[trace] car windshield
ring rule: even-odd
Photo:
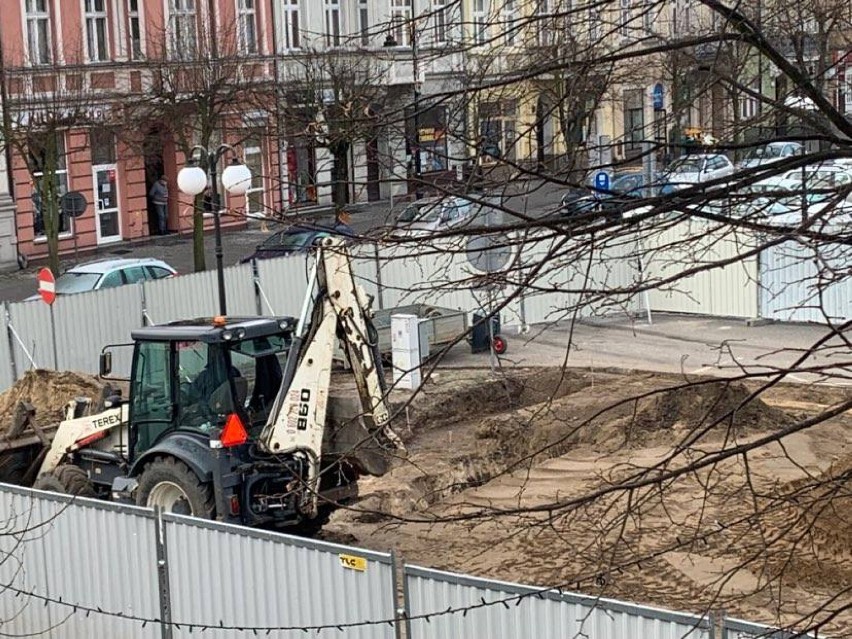
[[[698,173],[702,167],[703,161],[698,158],[684,158],[674,162],[668,170],[672,173]]]
[[[613,180],[610,186],[609,191],[616,194],[633,194],[641,189],[643,178],[639,175],[624,175],[618,177]]]
[[[424,209],[433,204],[429,203],[420,202],[418,203],[413,203],[406,207],[400,215],[398,219],[399,223],[410,223],[419,218]]]
[[[305,247],[314,237],[317,233],[315,231],[303,230],[288,230],[274,235],[268,238],[260,246],[264,249],[299,249]]]
[[[102,274],[96,273],[65,272],[56,281],[55,288],[56,294],[70,294],[93,290]]]
[[[770,145],[762,147],[758,147],[754,149],[747,155],[746,159],[753,159],[776,158],[781,157],[782,147],[779,145]]]

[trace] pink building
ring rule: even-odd
[[[146,193],[161,174],[170,180],[168,228],[182,233],[192,228],[193,203],[176,189],[176,174],[186,164],[176,127],[181,126],[154,105],[149,120],[129,127],[125,116],[154,95],[166,92],[168,83],[186,88],[211,69],[210,58],[219,59],[236,78],[264,81],[273,77],[273,23],[270,3],[255,0],[4,0],[0,32],[0,79],[4,88],[5,123],[17,141],[9,148],[11,192],[17,204],[16,227],[18,253],[31,259],[47,255],[45,221],[40,213],[40,196],[33,188],[42,178],[39,168],[55,149],[57,191],[81,191],[90,205],[78,219],[63,218],[60,223],[60,252],[148,236],[157,232],[156,215]],[[222,219],[225,224],[244,225],[243,213],[260,213],[279,209],[277,145],[270,132],[272,117],[262,104],[235,104],[233,111],[218,109],[213,140],[232,143],[240,160],[248,164],[256,178],[247,197],[225,198],[225,205],[236,214]],[[188,102],[186,112],[202,111]],[[33,137],[43,141],[38,145],[28,144]]]

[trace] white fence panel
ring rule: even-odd
[[[144,286],[146,312],[152,323],[160,325],[174,320],[216,316],[219,309],[217,272],[213,270],[185,275],[178,277],[146,282]],[[250,264],[225,268],[227,312],[229,316],[256,315],[256,305],[254,299]]]
[[[526,324],[536,324],[609,313],[630,311],[636,308],[635,298],[623,293],[638,277],[635,265],[626,257],[632,248],[621,243],[612,245],[580,242],[540,233],[530,237],[521,247],[524,278],[527,282],[523,300]]]
[[[648,281],[657,282],[671,278],[676,280],[661,285],[650,292],[651,309],[658,311],[692,313],[728,317],[756,317],[758,312],[758,261],[756,256],[742,257],[756,245],[755,238],[750,234],[700,219],[691,219],[669,226],[636,233],[636,250],[644,256],[643,268]],[[687,277],[680,277],[681,272],[704,266],[708,269]],[[726,266],[710,268],[710,266],[728,260],[736,260]]]
[[[175,637],[192,637],[187,624],[200,624],[263,628],[257,634],[264,637],[268,628],[296,628],[289,631],[273,631],[275,637],[298,638],[317,635],[316,631],[303,631],[302,628],[394,619],[395,609],[394,567],[390,555],[210,522],[164,514],[172,617],[182,627],[174,632]],[[343,639],[393,639],[396,631],[387,624],[326,630]],[[211,629],[205,633],[214,638],[230,637],[243,639],[252,632]],[[341,555],[356,556],[365,560],[364,570],[354,570],[343,566]]]
[[[794,632],[732,618],[725,618],[722,630],[722,639],[788,639],[797,638],[806,639],[815,636],[811,634],[802,634]]]
[[[59,370],[71,370],[97,374],[99,367],[99,355],[104,346],[112,344],[126,344],[131,342],[131,330],[142,326],[142,294],[141,285],[137,284],[94,292],[58,297],[54,305],[59,358]],[[113,371],[116,376],[129,376],[132,350],[124,348],[114,350]]]
[[[639,637],[643,639],[710,639],[709,624],[702,617],[604,599],[537,589],[530,587],[476,578],[413,566],[404,566],[407,614],[410,618],[429,614],[429,620],[413,618],[409,622],[409,639],[455,639],[459,637],[488,637],[492,639],[621,639]],[[448,609],[459,610],[455,613],[445,613]]]
[[[313,256],[301,255],[265,260],[261,260],[257,262],[259,284],[262,292],[262,314],[269,314],[298,317],[308,285],[308,280],[314,261]]]
[[[9,308],[11,324],[25,347],[39,368],[56,368],[53,350],[50,307],[41,300],[11,304]],[[21,345],[16,342],[13,350],[19,376],[32,367]],[[74,344],[57,344],[57,348],[73,348]],[[99,298],[95,297],[93,301],[93,308],[97,308]]]
[[[151,619],[160,617],[155,531],[156,522],[151,511],[79,498],[73,500],[67,497],[3,485],[0,491],[0,510],[3,514],[4,535],[0,535],[0,613],[3,633],[12,636],[37,636],[49,639],[82,639],[116,637],[155,638],[160,636],[159,625],[149,623],[143,628],[141,622],[98,613],[94,609]],[[74,604],[91,608],[92,612],[74,608]]]
[[[803,245],[795,241],[770,247],[761,254],[760,274],[761,279],[760,308],[762,317],[787,321],[803,321],[824,323],[845,321],[852,316],[852,284],[846,274],[852,257],[852,247],[839,244]]]

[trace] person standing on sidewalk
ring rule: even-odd
[[[158,226],[159,235],[167,235],[168,190],[168,185],[167,178],[162,174],[159,179],[153,184],[148,194],[153,204],[157,214]]]

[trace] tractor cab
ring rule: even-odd
[[[266,422],[280,388],[295,322],[292,318],[259,318],[233,319],[216,318],[183,321],[133,330],[134,350],[131,371],[129,416],[132,426],[128,435],[128,460],[132,465],[168,435],[174,433],[185,433],[210,441],[210,445],[228,447],[244,443],[258,434]]]

